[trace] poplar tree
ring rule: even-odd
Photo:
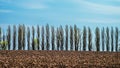
[[[17,49],[16,48],[16,26],[14,24],[13,29],[13,50]]]
[[[106,50],[105,49],[105,33],[104,28],[103,26],[101,33],[102,37],[101,35],[102,39],[102,51]]]
[[[11,42],[11,29],[9,24],[7,31],[8,33],[7,37],[8,43],[8,50],[10,50]]]
[[[70,50],[73,50],[73,28],[74,27],[70,26]]]
[[[18,50],[20,50],[20,24],[18,27],[18,40],[17,38],[18,44]]]
[[[38,51],[40,48],[40,29],[38,24],[37,26],[37,45]]]
[[[83,51],[86,51],[86,37],[87,39],[86,27],[84,25],[83,34]]]
[[[46,28],[46,49],[49,50],[50,49],[49,38],[49,25],[47,23]]]
[[[35,30],[33,25],[32,27],[32,50],[35,50],[35,41],[34,43],[35,36],[34,38],[35,34]]]
[[[77,27],[78,26],[74,25],[74,42],[75,50],[76,52],[78,50],[77,46],[78,48],[77,41]]]
[[[66,39],[65,44],[66,46],[65,47],[67,52],[68,48],[68,25],[66,25],[65,29],[66,35]]]
[[[63,50],[64,50],[64,32],[62,26],[60,26],[59,30],[60,28],[60,49]]]
[[[106,31],[106,50],[109,51],[109,38],[110,40],[109,35],[109,28],[107,26]]]
[[[90,27],[88,27],[88,48],[90,52],[92,49],[92,33]]]
[[[31,28],[27,27],[27,45],[29,51],[30,49],[30,29]]]
[[[42,43],[41,47],[42,45],[42,50],[44,50],[44,26],[42,26],[42,32],[41,30],[42,34],[42,42],[40,43]]]
[[[23,26],[19,25],[18,32],[18,50],[22,50],[22,27]]]
[[[99,51],[100,51],[100,31],[98,27],[97,26],[95,32],[96,30],[95,35],[96,33],[96,40],[95,38],[96,44],[96,50]]]
[[[78,48],[80,43],[81,36],[80,33],[80,29],[78,27],[77,30],[77,44],[76,42],[77,48],[76,46],[78,52]]]
[[[115,30],[115,43],[116,47],[115,45],[115,51],[118,52],[118,39],[119,35],[118,37],[119,33],[118,27],[116,27]]]
[[[52,37],[51,35],[52,41],[51,39],[52,46],[52,50],[55,50],[55,31],[53,26],[51,27]]]
[[[25,41],[26,43],[25,38],[25,31],[26,33],[25,29],[25,25],[23,23],[22,28],[22,41],[23,45],[22,43],[23,47],[23,50],[25,50]]]
[[[111,51],[113,52],[114,40],[114,35],[113,37],[114,33],[113,27],[111,27]]]
[[[60,32],[58,27],[56,33],[56,38],[57,50],[59,50],[60,44]]]

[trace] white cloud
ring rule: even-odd
[[[2,9],[0,9],[0,13],[7,13],[14,12],[12,10]]]
[[[20,2],[19,0],[0,0],[0,2],[10,3],[11,5],[18,6],[18,7],[21,7],[26,9],[42,9],[47,7],[46,4],[44,3],[44,1],[41,0],[21,0]],[[51,2],[52,0],[50,0]],[[46,1],[45,2],[46,2]]]
[[[22,8],[27,9],[42,9],[47,8],[47,5],[44,1],[40,0],[24,0],[22,1],[17,1],[13,3],[15,5]]]
[[[26,3],[19,5],[26,9],[41,9],[46,8],[48,7],[42,4],[34,3]]]
[[[115,14],[120,14],[120,7],[118,6],[106,5],[94,3],[83,0],[73,0],[74,3],[78,3],[80,7],[81,6],[85,8],[83,9],[86,9],[90,12],[97,13],[108,14],[112,14],[110,15]]]
[[[120,20],[118,19],[113,19],[107,18],[109,19],[104,18],[106,19],[102,19],[92,18],[94,19],[90,18],[84,18],[82,19],[78,19],[78,21],[83,22],[96,23],[120,23]]]

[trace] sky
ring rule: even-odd
[[[39,26],[48,24],[53,26],[56,27],[61,26],[59,25],[65,26],[66,24],[69,25],[73,26],[75,23],[79,28],[83,28],[83,26],[90,27],[93,29],[97,27],[101,27],[99,28],[106,27],[111,27],[111,26],[120,28],[120,0],[0,0],[0,27],[1,27],[6,30],[8,25],[14,25],[25,24],[26,26],[41,25]]]
[[[110,27],[113,26],[113,27],[117,26],[117,28],[120,24],[120,0],[0,0],[0,25],[1,27],[5,27],[9,25],[16,25],[21,24],[30,25],[46,25],[48,23],[50,25],[56,26],[63,25],[63,26],[67,24],[70,25],[74,25],[75,23],[78,27],[89,26],[92,28],[97,27],[108,27],[106,26]]]

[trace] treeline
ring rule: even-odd
[[[72,26],[70,26],[66,25],[64,28],[61,26],[54,28],[53,26],[49,26],[48,24],[44,27],[45,26],[41,26],[37,25],[37,27],[33,26],[32,27],[32,28],[29,27],[24,25],[14,26],[8,26],[6,33],[5,34],[3,30],[2,32],[2,28],[0,26],[0,46],[1,50],[61,50],[82,51],[112,51],[110,52],[117,51],[115,52],[119,51],[120,48],[119,43],[119,29],[117,27],[113,28],[114,27],[108,28],[109,27],[105,28],[104,27],[101,29],[97,27],[96,26],[95,30],[91,30],[91,28],[89,27],[85,27],[85,25],[83,29],[78,28],[76,25]]]

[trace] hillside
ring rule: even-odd
[[[18,67],[22,68],[26,67],[24,68],[59,68],[57,67],[62,68],[81,68],[79,67],[88,68],[86,67],[92,68],[96,68],[94,67],[100,68],[102,67],[103,68],[107,67],[120,68],[120,51],[119,53],[111,52],[89,52],[85,51],[87,52],[71,51],[24,51],[20,50],[22,51],[0,51],[0,68],[6,68],[4,67],[8,68],[12,67],[14,68]]]

